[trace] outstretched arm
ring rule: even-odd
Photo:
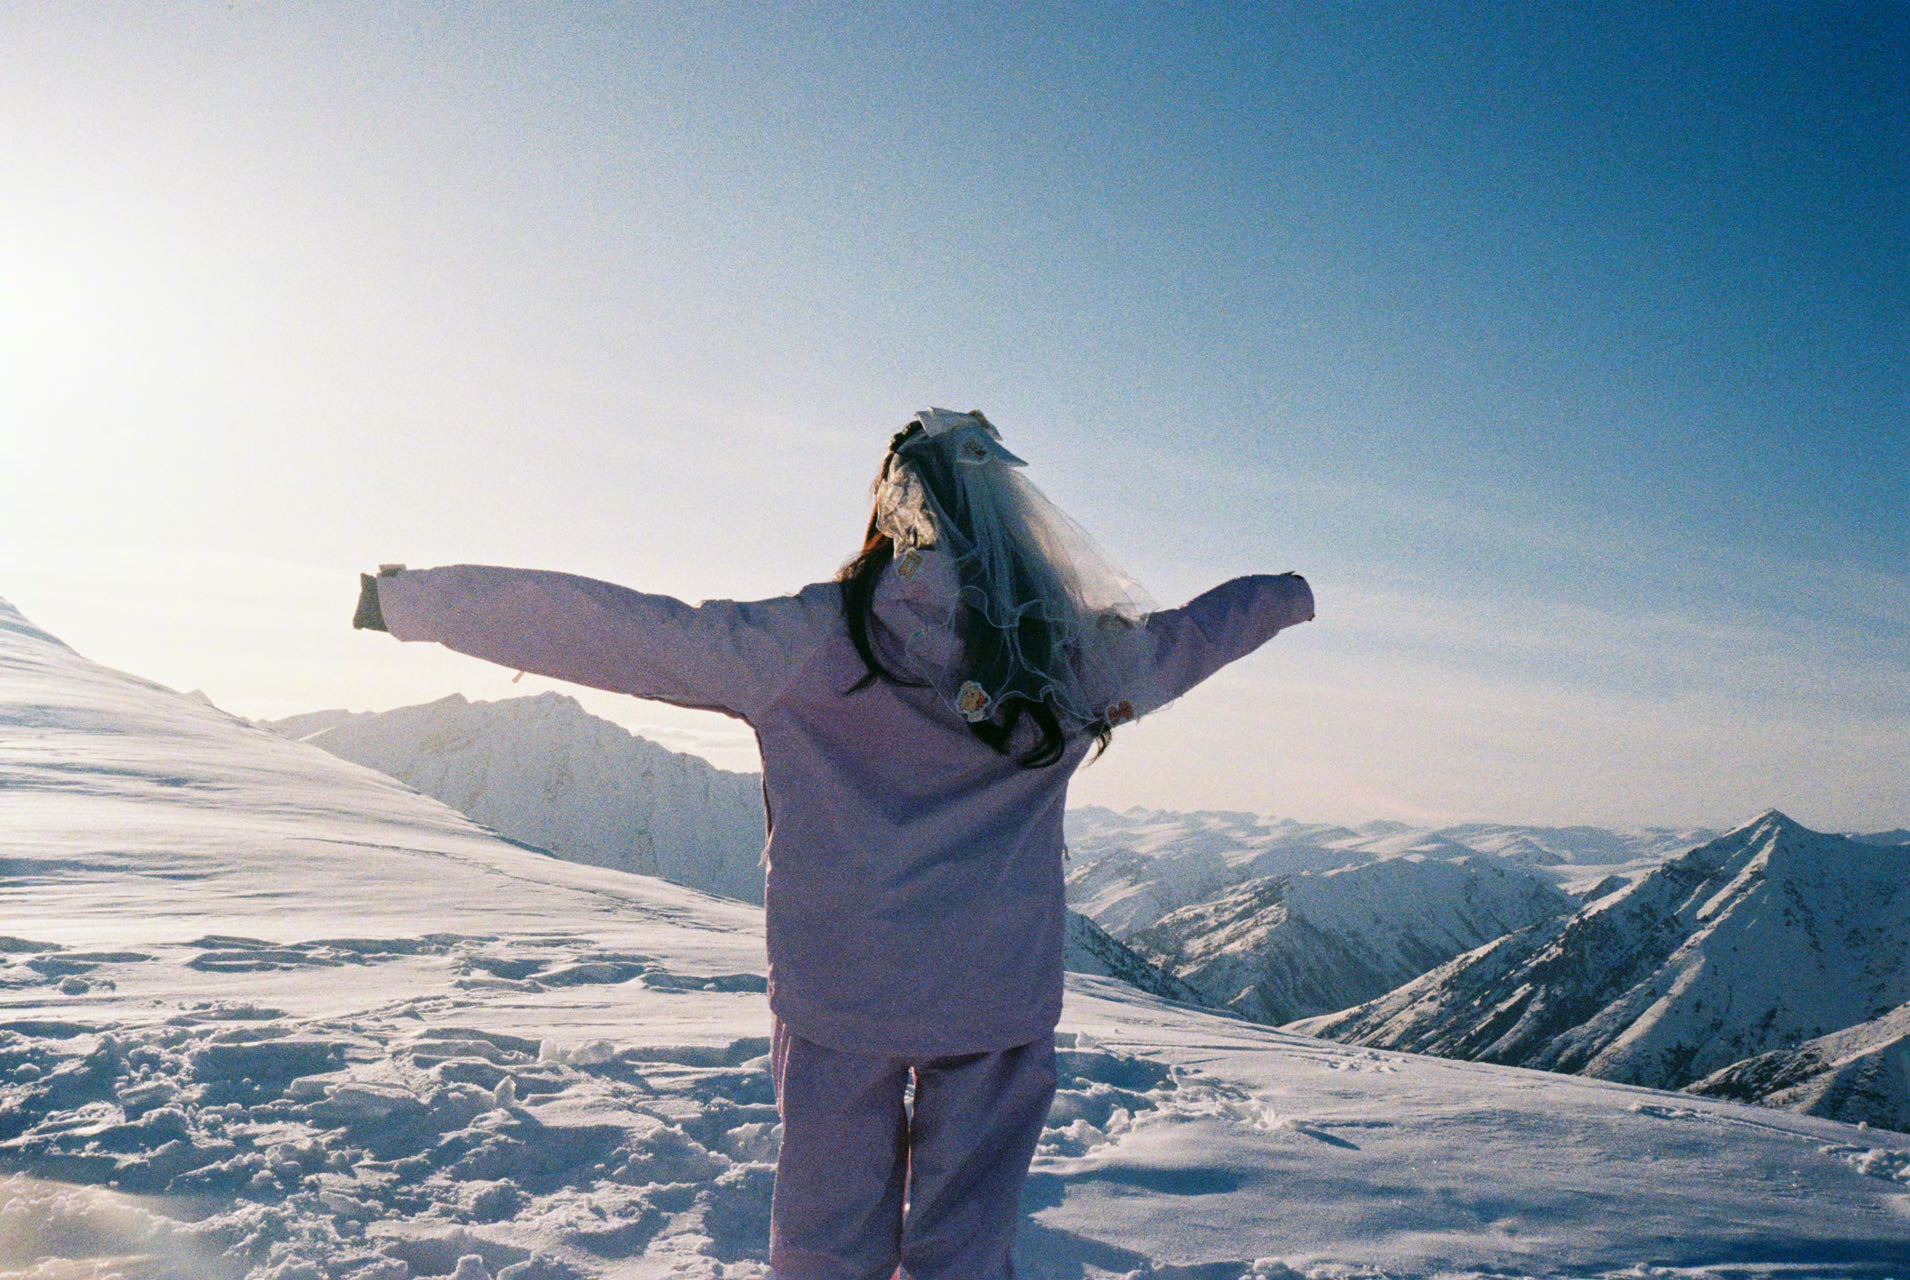
[[[569,573],[468,564],[417,570],[389,570],[364,580],[356,626],[382,628],[401,641],[431,641],[504,666],[585,685],[750,718],[774,700],[823,636],[838,611],[836,585],[818,582],[790,595],[755,601],[711,600],[698,605]]]
[[[1253,651],[1279,631],[1314,617],[1315,607],[1310,586],[1302,575],[1290,573],[1278,575],[1243,575],[1217,585],[1182,606],[1149,614],[1145,628],[1151,638],[1156,686],[1146,704],[1132,707],[1136,717],[1175,699],[1223,667]]]

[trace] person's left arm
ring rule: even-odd
[[[430,641],[506,667],[625,694],[727,713],[748,720],[776,698],[839,613],[839,591],[833,582],[815,583],[789,595],[752,601],[708,600],[698,605],[566,572],[463,564],[418,570],[388,570],[364,581],[372,602],[359,608],[400,641]]]

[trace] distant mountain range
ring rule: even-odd
[[[1792,1102],[1842,1117],[1885,1123],[1903,1118],[1904,1006],[1910,992],[1910,848],[1814,832],[1773,810],[1666,863],[1637,882],[1565,916],[1531,925],[1467,953],[1384,995],[1345,1011],[1296,1021],[1289,1028],[1355,1044],[1584,1074],[1629,1083]],[[1895,1095],[1880,1107],[1865,1099],[1878,1086]]]
[[[1485,857],[1540,872],[1565,891],[1579,895],[1611,890],[1718,833],[1704,828],[1643,827],[1619,829],[1475,823],[1424,829],[1393,821],[1375,821],[1353,827],[1215,810],[1186,812],[1082,806],[1067,812],[1070,863],[1069,901],[1122,939],[1153,925],[1181,907],[1214,900],[1238,886],[1264,877],[1323,871],[1405,857],[1439,860]]]
[[[1193,987],[1210,1006],[1229,1008],[1255,1021],[1278,1024],[1308,1015],[1343,1009],[1381,994],[1458,955],[1511,932],[1570,913],[1580,904],[1546,877],[1521,865],[1479,855],[1448,859],[1412,854],[1332,869],[1262,877],[1228,889],[1213,900],[1182,907],[1127,938],[1129,945]]]

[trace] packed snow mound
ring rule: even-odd
[[[1788,1048],[1876,1017],[1910,999],[1910,850],[1872,845],[1808,830],[1774,809],[1666,864],[1633,885],[1556,922],[1539,924],[1489,944],[1357,1009],[1294,1024],[1296,1028],[1347,1042],[1585,1074],[1663,1088],[1679,1088],[1747,1057]]]
[[[1073,856],[1068,882],[1069,903],[1123,940],[1179,909],[1216,899],[1249,881],[1408,857],[1454,861],[1483,857],[1541,871],[1568,892],[1581,893],[1611,877],[1628,882],[1718,833],[1698,828],[1647,827],[1620,829],[1469,823],[1428,830],[1389,820],[1349,827],[1221,810],[1181,812],[1084,806],[1068,810],[1068,842]]]
[[[1763,1103],[1856,1123],[1860,1122],[1910,1133],[1910,1003],[1870,1021],[1807,1041],[1792,1049],[1776,1050],[1743,1060],[1711,1074],[1689,1086],[1691,1093]]]
[[[1127,939],[1136,950],[1188,984],[1210,1005],[1231,1009],[1254,1021],[1276,1024],[1348,1008],[1382,994],[1459,955],[1516,930],[1569,914],[1579,903],[1550,880],[1522,866],[1477,856],[1451,861],[1410,856],[1342,868],[1248,881],[1210,902],[1183,907]]]
[[[765,824],[759,775],[723,771],[697,756],[674,752],[587,711],[570,695],[549,691],[519,698],[473,702],[455,693],[437,701],[375,713],[313,713],[270,725],[349,760],[391,775],[500,832],[569,860],[648,875],[758,904],[763,902]]]
[[[0,920],[0,1272],[33,1276],[285,1280],[762,1279],[779,1130],[768,1069],[760,910],[665,882],[561,861],[503,840],[402,783],[85,660],[40,633],[0,624]],[[1059,1087],[1022,1204],[1016,1270],[1031,1279],[1500,1276],[1878,1277],[1910,1252],[1910,1143],[1821,1119],[1564,1077],[1397,1055],[1304,1038],[1175,1005],[1109,979],[1075,974],[1058,1038]]]

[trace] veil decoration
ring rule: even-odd
[[[969,721],[984,720],[1009,701],[1050,702],[1067,736],[1133,718],[1136,708],[1158,705],[1158,678],[1146,618],[1158,606],[1143,586],[1113,563],[1090,535],[1025,476],[1026,462],[1003,446],[999,431],[981,414],[931,408],[914,416],[923,429],[893,448],[872,486],[876,525],[894,544],[893,570],[924,624],[902,639],[916,674],[926,678],[949,706]],[[924,466],[949,479],[950,511],[922,476]]]

